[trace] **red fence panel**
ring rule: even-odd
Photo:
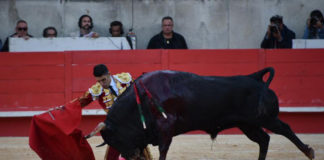
[[[35,110],[43,110],[48,109],[49,106],[58,105],[64,103],[64,91],[65,87],[64,85],[65,71],[64,66],[65,58],[65,54],[61,52],[46,52],[42,53],[1,53],[0,57],[0,111]]]
[[[277,94],[279,98],[280,105],[283,106],[324,106],[324,93],[323,91],[324,87],[323,83],[324,77],[324,50],[314,49],[301,49],[295,50],[266,50],[266,65],[275,67],[276,73],[275,78],[271,86]]]
[[[258,70],[259,60],[258,56],[259,50],[193,50],[189,52],[185,50],[169,50],[169,69],[174,70],[184,71],[191,72],[202,75],[209,75],[226,76],[242,74],[248,74],[254,72]]]
[[[92,76],[92,69],[95,64],[102,63],[107,64],[112,73],[126,72],[130,72],[135,79],[143,73],[162,69],[166,69],[184,71],[196,73],[202,75],[211,75],[224,76],[248,74],[256,71],[266,66],[273,66],[276,71],[276,75],[271,86],[279,96],[281,106],[324,106],[324,95],[322,91],[324,87],[322,84],[324,77],[324,49],[291,49],[273,50],[251,49],[235,49],[233,50],[140,50],[106,51],[84,51],[62,52],[17,53],[4,53],[0,55],[0,95],[1,99],[0,106],[0,110],[18,110],[14,107],[21,106],[25,106],[26,110],[34,110],[33,108],[45,109],[54,105],[58,105],[68,101],[76,95],[80,95],[91,86],[95,82]],[[40,94],[49,97],[53,96],[53,99],[49,98],[42,99],[37,96]],[[6,98],[11,96],[16,98]]]
[[[292,128],[297,130],[297,132],[320,133],[324,133],[324,129],[323,125],[319,123],[323,120],[324,92],[324,49],[276,49],[271,50],[257,49],[231,49],[227,50],[137,50],[105,51],[80,51],[58,52],[16,53],[0,53],[0,116],[1,120],[0,129],[7,128],[8,124],[12,125],[16,125],[15,129],[4,132],[0,136],[23,136],[28,134],[28,123],[19,121],[27,121],[31,118],[15,118],[7,115],[11,113],[22,112],[20,117],[24,117],[24,111],[44,111],[51,107],[63,104],[74,98],[82,95],[95,81],[92,75],[93,66],[99,63],[103,63],[108,66],[112,74],[123,72],[130,72],[134,78],[135,78],[146,72],[164,69],[184,71],[196,73],[202,75],[229,76],[250,74],[268,66],[274,67],[276,72],[273,81],[270,86],[277,94],[281,108],[303,109],[312,107],[312,111],[309,113],[300,112],[296,113],[285,112],[280,114],[280,117],[288,121]],[[96,122],[89,122],[85,120],[81,127],[88,131],[93,128],[94,124],[101,118],[93,118],[93,116],[87,116],[88,121],[96,120]],[[99,103],[95,102],[85,109],[99,109]],[[10,120],[10,123],[6,123],[5,120]],[[19,132],[16,128],[20,128]]]

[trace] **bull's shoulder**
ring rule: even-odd
[[[131,81],[132,83],[132,76],[129,74],[131,73],[124,72],[117,74],[116,74],[112,76],[122,84],[130,84]]]
[[[99,82],[97,82],[97,83],[91,86],[88,91],[89,91],[89,92],[92,96],[93,97],[97,97],[101,95],[103,91],[103,87],[101,86]]]

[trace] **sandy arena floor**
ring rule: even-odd
[[[219,135],[213,144],[208,135],[182,135],[174,138],[167,156],[167,160],[242,160],[257,160],[258,154],[258,146],[243,135]],[[28,143],[28,137],[0,137],[0,160],[12,160],[16,159],[33,160],[40,158],[30,149]],[[271,134],[271,139],[268,153],[267,160],[307,160],[307,158],[287,139],[281,136]],[[304,143],[309,144],[315,149],[316,160],[324,160],[324,134],[299,134],[298,136]],[[97,160],[102,160],[105,153],[105,147],[97,148],[94,146],[102,142],[101,137],[96,136],[90,139],[89,141],[94,151]],[[158,148],[150,146],[154,159],[158,159]]]

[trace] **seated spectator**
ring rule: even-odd
[[[310,16],[307,21],[307,23],[305,29],[303,38],[306,39],[324,39],[324,21],[323,14],[318,10],[313,10],[310,14]]]
[[[110,33],[112,37],[123,37],[124,32],[123,25],[120,21],[114,21],[110,23],[109,33]],[[126,39],[131,49],[133,49],[132,43],[130,37],[126,36]]]
[[[8,37],[7,38],[3,46],[2,51],[4,52],[8,52],[9,50],[9,38],[21,38],[28,39],[33,36],[28,34],[28,27],[27,22],[23,20],[19,20],[16,24],[15,32],[16,30],[16,32]]]
[[[46,38],[52,38],[57,37],[57,30],[53,27],[49,26],[51,27],[48,27],[43,30],[43,37]]]
[[[295,33],[289,29],[287,27],[283,22],[283,20],[282,16],[277,15],[270,17],[270,24],[268,27],[267,32],[261,44],[261,48],[292,48],[292,39],[295,39]]]
[[[119,21],[114,21],[110,23],[109,33],[110,33],[112,37],[122,37],[124,33],[123,28],[123,24]]]
[[[92,18],[88,15],[83,15],[79,18],[78,25],[80,29],[79,31],[71,33],[71,36],[74,37],[84,37],[95,38],[99,37],[99,34],[95,32],[92,31],[92,29],[94,26]]]
[[[162,19],[162,31],[158,34],[151,38],[147,47],[147,49],[188,49],[186,42],[183,36],[173,31],[173,20],[171,17],[167,16]]]

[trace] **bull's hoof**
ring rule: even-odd
[[[313,149],[307,145],[307,148],[305,154],[310,160],[313,160],[315,157],[315,153]]]

